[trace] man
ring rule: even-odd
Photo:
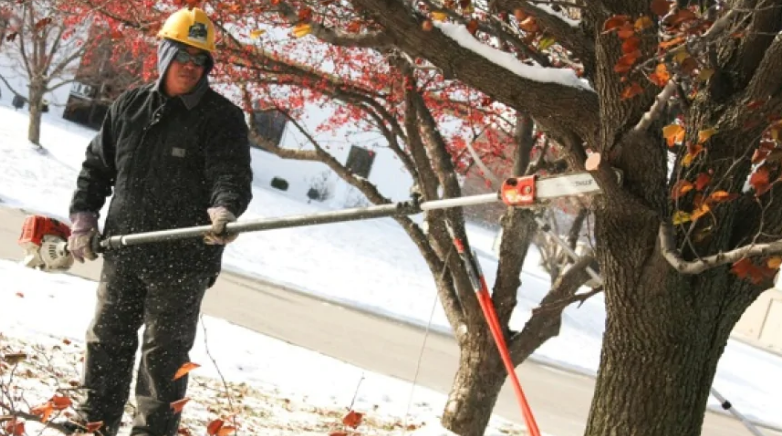
[[[83,382],[88,394],[79,407],[80,421],[65,425],[74,433],[87,422],[103,422],[102,435],[116,436],[130,391],[140,326],[145,325],[135,392],[138,405],[130,433],[134,436],[175,436],[181,419],[170,404],[185,397],[187,376],[174,381],[175,372],[186,362],[195,338],[202,297],[219,275],[224,245],[236,238],[225,234],[225,225],[244,213],[252,197],[250,155],[247,126],[241,109],[209,87],[207,77],[213,66],[214,26],[201,8],[179,10],[167,19],[159,32],[158,81],[124,92],[110,107],[100,131],[88,146],[69,210],[73,232],[68,245],[76,261],[97,259],[89,243],[98,232],[98,217],[107,197],[114,192],[105,220],[104,236],[212,224],[212,231],[204,238],[127,247],[104,253],[104,264],[98,289],[96,312],[87,334]]]

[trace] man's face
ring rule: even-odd
[[[207,52],[193,47],[187,47],[179,51],[175,57],[168,70],[165,83],[167,92],[170,96],[174,96],[186,94],[193,90],[203,74],[208,57]]]

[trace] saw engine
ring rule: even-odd
[[[65,224],[53,218],[37,215],[32,215],[25,218],[18,244],[26,251],[22,264],[27,267],[49,272],[65,272],[73,265],[74,259],[67,249],[67,240],[71,234],[70,228]]]

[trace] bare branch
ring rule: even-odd
[[[655,101],[648,111],[644,114],[634,128],[635,131],[640,131],[647,130],[652,124],[656,120],[662,115],[667,104],[670,99],[678,89],[678,76],[674,75],[666,84],[665,86],[655,99]]]
[[[734,263],[746,257],[750,257],[765,256],[777,254],[782,254],[782,240],[775,241],[770,243],[764,243],[747,245],[743,247],[720,253],[693,261],[688,261],[683,258],[675,246],[675,237],[672,225],[666,222],[660,225],[659,232],[659,240],[661,253],[671,266],[677,271],[684,274],[699,274],[715,267]]]

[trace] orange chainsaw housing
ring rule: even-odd
[[[26,218],[23,224],[21,234],[18,240],[18,244],[24,247],[32,246],[41,247],[44,236],[57,236],[65,240],[69,238],[71,234],[69,226],[56,219],[38,215],[31,215]]]

